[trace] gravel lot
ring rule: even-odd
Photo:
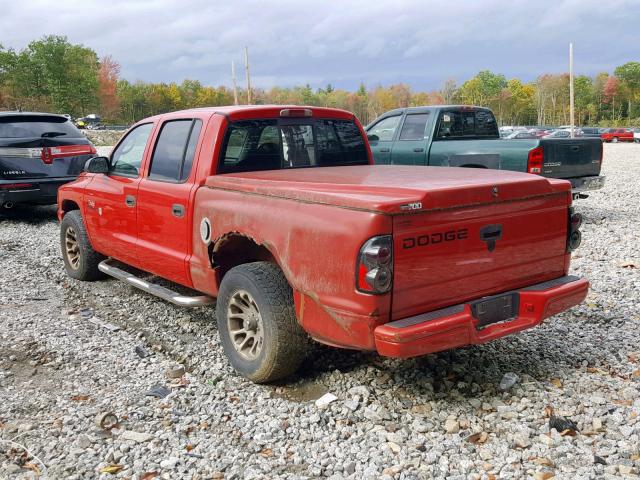
[[[510,478],[560,479],[636,477],[640,467],[640,347],[637,336],[640,323],[640,260],[639,253],[640,145],[605,145],[606,189],[576,204],[585,217],[584,240],[573,261],[572,272],[592,280],[592,290],[585,304],[555,317],[540,327],[493,343],[407,361],[387,360],[373,355],[319,347],[296,377],[278,385],[256,386],[235,375],[227,364],[217,333],[212,309],[182,310],[113,280],[85,284],[69,279],[64,273],[58,247],[58,229],[54,208],[12,210],[0,222],[0,478],[65,478],[195,479],[286,478],[414,479],[419,478],[481,479]],[[548,426],[550,409],[576,423],[562,434]],[[120,422],[110,433],[96,426],[97,414],[114,413]],[[511,371],[520,379],[507,391],[499,389],[502,378]],[[318,408],[314,401],[328,391],[338,398],[327,406]],[[153,386],[167,387],[170,392],[164,399],[146,395]],[[187,373],[178,379],[166,379],[167,368],[178,377],[181,363]],[[117,332],[98,325],[95,321],[117,325]]]

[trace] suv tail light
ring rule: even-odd
[[[391,235],[375,236],[369,240],[361,247],[358,257],[356,275],[356,284],[357,290],[364,293],[377,294],[383,294],[391,291],[393,276],[393,241]]]
[[[541,174],[543,165],[544,154],[543,147],[539,146],[531,150],[528,155],[527,170],[528,173],[537,174]]]
[[[52,164],[53,160],[57,158],[81,155],[94,154],[98,153],[93,145],[89,144],[85,145],[70,145],[51,147],[43,147],[41,151],[41,159],[46,164]]]
[[[575,250],[580,246],[581,242],[581,233],[579,229],[583,221],[583,216],[579,213],[574,213],[573,207],[569,207],[569,212],[568,233],[567,242],[567,251],[571,252]]]

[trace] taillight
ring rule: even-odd
[[[52,147],[43,147],[41,151],[41,159],[46,164],[52,164],[54,159],[57,158],[82,155],[95,154],[98,152],[92,144],[85,145],[68,145]]]
[[[391,290],[393,277],[393,243],[392,236],[388,235],[374,237],[368,240],[361,248],[358,256],[357,267],[356,286],[358,290],[364,293],[379,294],[387,293]]]
[[[33,184],[27,183],[13,183],[9,184],[0,184],[0,189],[3,190],[13,190],[24,189],[28,189],[33,187]]]
[[[567,240],[567,251],[571,252],[575,250],[580,246],[581,242],[581,233],[579,229],[582,224],[583,220],[583,216],[579,213],[575,213],[572,206],[569,210],[568,235]]]
[[[544,154],[543,147],[536,147],[530,151],[528,155],[527,172],[534,174],[538,174],[542,173]]]

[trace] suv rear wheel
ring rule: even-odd
[[[220,337],[226,354],[233,368],[245,377],[257,383],[270,382],[287,376],[295,372],[304,358],[307,348],[307,337],[296,318],[292,290],[282,272],[277,266],[269,262],[255,262],[235,267],[226,273],[221,284],[216,306],[216,315]]]
[[[80,212],[76,209],[65,214],[61,222],[60,239],[62,253],[65,269],[68,275],[76,279],[86,281],[91,281],[103,278],[104,275],[98,270],[98,264],[106,258],[94,250],[89,240]]]

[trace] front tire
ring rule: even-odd
[[[89,240],[80,211],[74,210],[65,214],[61,222],[60,237],[61,249],[66,272],[69,276],[78,280],[88,281],[92,281],[105,277],[98,269],[98,264],[106,258],[102,255],[94,250]]]
[[[277,266],[269,262],[255,262],[235,267],[227,272],[222,281],[216,304],[216,314],[220,338],[229,361],[236,371],[253,382],[264,383],[283,378],[295,372],[305,357],[307,346],[307,337],[296,318],[292,290],[282,272]]]
[[[618,141],[618,137],[613,137],[612,139],[612,143],[618,143],[619,139]]]

